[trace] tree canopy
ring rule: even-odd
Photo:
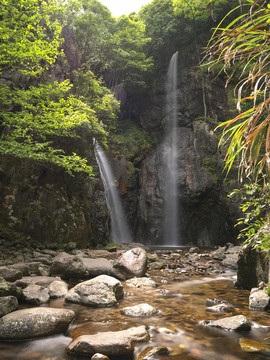
[[[13,0],[4,0],[0,6],[1,17],[0,22],[1,31],[0,36],[0,118],[1,126],[0,153],[21,158],[30,158],[34,160],[51,163],[62,167],[71,174],[78,171],[83,171],[92,176],[92,167],[74,151],[67,153],[60,147],[58,139],[62,137],[78,137],[77,129],[81,126],[87,127],[90,133],[104,141],[106,132],[102,122],[98,118],[98,112],[104,112],[113,117],[119,106],[114,99],[101,91],[87,103],[82,96],[80,99],[72,94],[71,90],[72,86],[68,80],[60,83],[51,79],[50,67],[58,58],[60,54],[59,49],[61,42],[60,34],[61,28],[57,19],[63,10],[54,0],[41,1],[37,0],[25,0],[21,2]],[[104,103],[109,104],[113,102],[112,106],[104,110]],[[97,82],[94,87],[102,87]]]

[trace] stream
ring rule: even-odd
[[[175,281],[172,275],[165,270],[156,271],[152,270],[149,274],[157,284],[157,288],[137,288],[128,286],[123,282],[125,293],[124,299],[120,301],[117,307],[111,308],[92,308],[75,304],[67,303],[62,299],[53,300],[46,306],[72,309],[76,314],[76,320],[72,323],[66,336],[62,335],[30,341],[18,342],[0,342],[0,360],[73,360],[86,359],[76,356],[66,355],[65,348],[72,339],[84,334],[92,334],[105,331],[117,331],[144,324],[150,328],[151,340],[151,345],[165,345],[169,350],[169,356],[162,357],[166,359],[177,360],[205,359],[210,360],[233,360],[240,359],[257,360],[270,359],[270,353],[248,353],[242,350],[239,343],[241,338],[255,340],[270,347],[270,313],[253,311],[248,309],[249,291],[241,290],[234,288],[234,282],[236,278],[236,273],[227,271],[223,274],[207,276],[198,276],[182,281]],[[228,332],[199,325],[200,320],[221,318],[240,314],[245,315],[252,323],[252,330],[247,332]],[[121,308],[133,305],[146,302],[159,310],[158,315],[148,318],[131,318],[120,313]],[[235,309],[233,313],[222,313],[210,312],[206,307],[206,299],[218,298],[234,305]],[[144,348],[147,344],[135,349],[135,355]]]

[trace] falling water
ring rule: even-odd
[[[95,154],[98,165],[100,170],[102,181],[104,186],[106,199],[108,207],[110,212],[111,220],[111,240],[116,243],[125,243],[132,242],[132,238],[129,229],[126,218],[124,214],[119,193],[116,185],[116,181],[109,163],[104,152],[96,140],[94,141],[95,149]]]
[[[177,51],[172,57],[168,68],[166,88],[167,95],[166,100],[166,115],[167,125],[166,129],[167,131],[164,143],[164,168],[165,180],[164,207],[163,241],[163,243],[167,245],[179,245],[179,236],[178,217],[179,213],[178,204],[178,192],[177,169],[177,159],[178,155],[177,146],[177,114],[178,106],[177,97],[178,93],[177,88],[177,77],[178,55]]]

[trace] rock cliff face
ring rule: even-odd
[[[76,242],[78,247],[102,245],[106,244],[108,229],[107,225],[108,213],[101,182],[97,179],[93,180],[83,175],[72,177],[62,171],[51,166],[46,166],[27,160],[0,158],[0,201],[1,205],[0,214],[0,238],[4,239],[14,245],[27,242],[33,244],[40,243],[46,245],[51,244],[64,245],[71,241]],[[89,163],[94,163],[92,158]],[[87,155],[90,157],[91,151]]]
[[[180,69],[178,83],[179,90],[178,101],[179,105],[178,112],[178,118],[177,141],[178,145],[177,166],[178,170],[177,174],[179,193],[178,198],[179,210],[179,226],[180,232],[179,245],[194,244],[202,246],[220,245],[233,240],[233,235],[229,209],[227,205],[226,196],[223,189],[222,164],[218,148],[218,139],[212,130],[218,123],[226,119],[227,99],[223,84],[207,81],[197,80],[191,70],[191,69]],[[163,204],[163,197],[165,184],[168,180],[167,175],[163,170],[162,161],[164,150],[163,142],[161,137],[160,143],[155,150],[145,158],[140,170],[139,179],[139,187],[137,215],[138,227],[136,237],[147,243],[157,243],[170,244],[170,240],[162,240]],[[153,131],[160,126],[164,117],[165,95],[160,93],[153,96],[153,111],[152,115],[149,106],[141,118],[142,126],[146,129]],[[205,113],[207,114],[208,122],[202,119]]]

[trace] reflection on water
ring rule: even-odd
[[[117,331],[143,324],[149,326],[152,343],[167,346],[171,354],[164,359],[177,360],[201,359],[212,360],[233,360],[240,359],[257,360],[270,359],[269,353],[247,353],[242,351],[239,342],[239,338],[249,338],[270,345],[270,313],[251,311],[248,308],[249,291],[238,290],[233,287],[233,273],[220,277],[209,277],[189,281],[164,283],[164,276],[151,277],[158,283],[158,288],[150,289],[133,288],[125,286],[126,295],[117,307],[96,309],[74,304],[65,304],[63,300],[55,300],[50,303],[50,307],[63,307],[73,309],[76,313],[76,321],[71,325],[68,334],[39,340],[18,343],[10,342],[0,343],[0,360],[7,360],[37,360],[74,360],[80,358],[70,357],[65,353],[65,348],[72,339],[84,334],[92,334],[105,331]],[[207,319],[215,319],[238,314],[243,314],[255,324],[250,332],[227,332],[213,328],[208,329],[198,325],[199,321]],[[144,319],[138,318],[130,318],[120,313],[121,308],[143,302],[149,303],[160,311],[158,315],[153,317]],[[233,313],[214,313],[207,310],[205,302],[209,298],[217,298],[227,301],[236,307]]]

